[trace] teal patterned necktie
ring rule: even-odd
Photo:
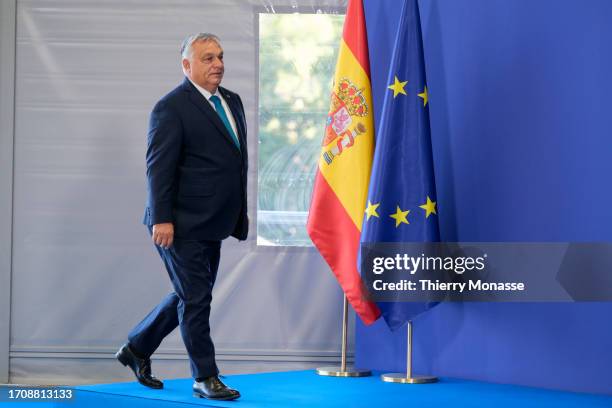
[[[214,105],[217,113],[224,124],[227,130],[233,139],[237,147],[240,148],[240,144],[238,139],[236,135],[233,130],[224,108],[220,99],[217,95],[212,95],[210,98]]]

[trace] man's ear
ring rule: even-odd
[[[184,72],[186,73],[190,71],[190,64],[188,59],[187,58],[183,58],[182,61],[182,67]]]

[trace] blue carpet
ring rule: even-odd
[[[366,407],[370,408],[387,407],[416,407],[420,408],[435,407],[488,407],[503,408],[507,407],[534,408],[550,407],[561,408],[612,407],[612,396],[572,393],[509,385],[494,384],[446,378],[435,384],[412,385],[383,383],[378,376],[359,378],[339,378],[318,376],[312,371],[286,372],[227,376],[224,381],[229,385],[240,390],[242,397],[236,401],[217,402],[194,398],[191,391],[192,379],[166,380],[164,390],[152,390],[135,383],[119,383],[76,387],[76,399],[68,406],[75,407],[79,406],[112,408],[131,407],[182,407],[186,404],[217,407]]]

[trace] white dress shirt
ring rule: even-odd
[[[238,137],[238,134],[235,121],[232,113],[227,104],[225,100],[217,88],[217,89],[213,95],[207,90],[201,87],[197,84],[192,81],[188,78],[189,80],[204,97],[209,103],[212,107],[216,111],[214,103],[210,101],[210,97],[214,95],[218,96],[221,101],[223,107],[228,118],[234,134]]]

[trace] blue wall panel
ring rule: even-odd
[[[612,77],[612,2],[605,0],[461,0],[420,0],[429,90],[440,222],[444,241],[612,241],[612,192],[609,181],[612,170]],[[415,321],[415,370],[442,375],[580,391],[612,393],[612,327],[608,322],[612,313],[611,303],[569,304],[443,304]],[[368,27],[375,113],[386,91],[387,68],[401,4],[401,0],[364,0]],[[390,333],[381,321],[370,328],[357,324],[356,360],[360,365],[378,369],[405,370],[405,332]]]

